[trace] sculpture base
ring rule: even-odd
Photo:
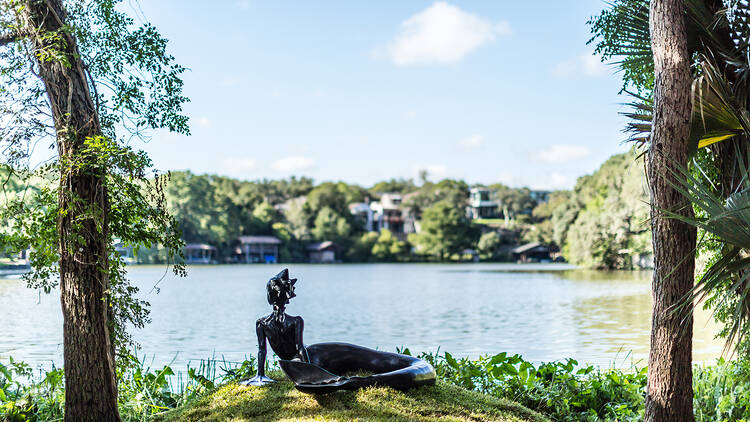
[[[276,382],[276,381],[268,377],[264,376],[257,376],[256,374],[256,376],[248,380],[244,381],[240,383],[241,385],[250,386],[261,386],[272,383]]]

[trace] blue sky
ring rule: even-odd
[[[602,0],[514,2],[508,1],[349,1],[227,0],[223,1],[141,0],[137,13],[149,20],[170,40],[170,52],[190,71],[184,76],[192,134],[189,138],[159,131],[143,148],[152,154],[157,168],[227,175],[247,180],[307,175],[318,181],[339,180],[367,185],[392,177],[415,177],[420,169],[428,169],[431,179],[460,178],[472,183],[501,183],[547,189],[572,187],[577,176],[592,172],[610,155],[627,150],[621,130],[625,121],[618,114],[627,98],[617,95],[621,85],[620,76],[592,56],[586,20],[606,6]]]

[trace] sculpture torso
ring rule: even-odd
[[[258,319],[257,326],[262,330],[272,349],[280,358],[286,360],[299,359],[303,361],[308,361],[302,341],[302,337],[304,326],[304,322],[301,317],[284,314],[282,318],[279,318],[273,313],[265,317]]]

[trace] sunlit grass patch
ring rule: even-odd
[[[440,382],[434,386],[423,387],[403,392],[387,388],[369,388],[353,392],[339,392],[318,396],[302,393],[293,388],[293,384],[277,373],[274,378],[283,380],[263,387],[248,387],[232,384],[221,387],[213,393],[184,408],[178,408],[163,415],[158,419],[165,422],[176,421],[403,421],[497,421],[508,422],[547,421],[544,417],[520,405],[507,400],[470,391]]]

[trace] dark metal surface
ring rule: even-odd
[[[300,391],[311,393],[326,393],[338,390],[353,390],[373,385],[389,386],[400,390],[435,383],[436,375],[433,367],[423,360],[402,354],[379,351],[364,347],[346,343],[321,343],[305,346],[302,339],[304,324],[302,317],[285,315],[285,308],[291,298],[295,297],[294,286],[297,279],[289,279],[288,269],[285,269],[269,280],[267,287],[267,300],[274,310],[271,314],[258,320],[255,327],[259,345],[258,362],[258,375],[244,384],[249,385],[261,385],[274,381],[265,376],[266,343],[270,344],[274,352],[281,358],[280,366]],[[351,373],[366,373],[372,375],[356,376],[345,376]]]

